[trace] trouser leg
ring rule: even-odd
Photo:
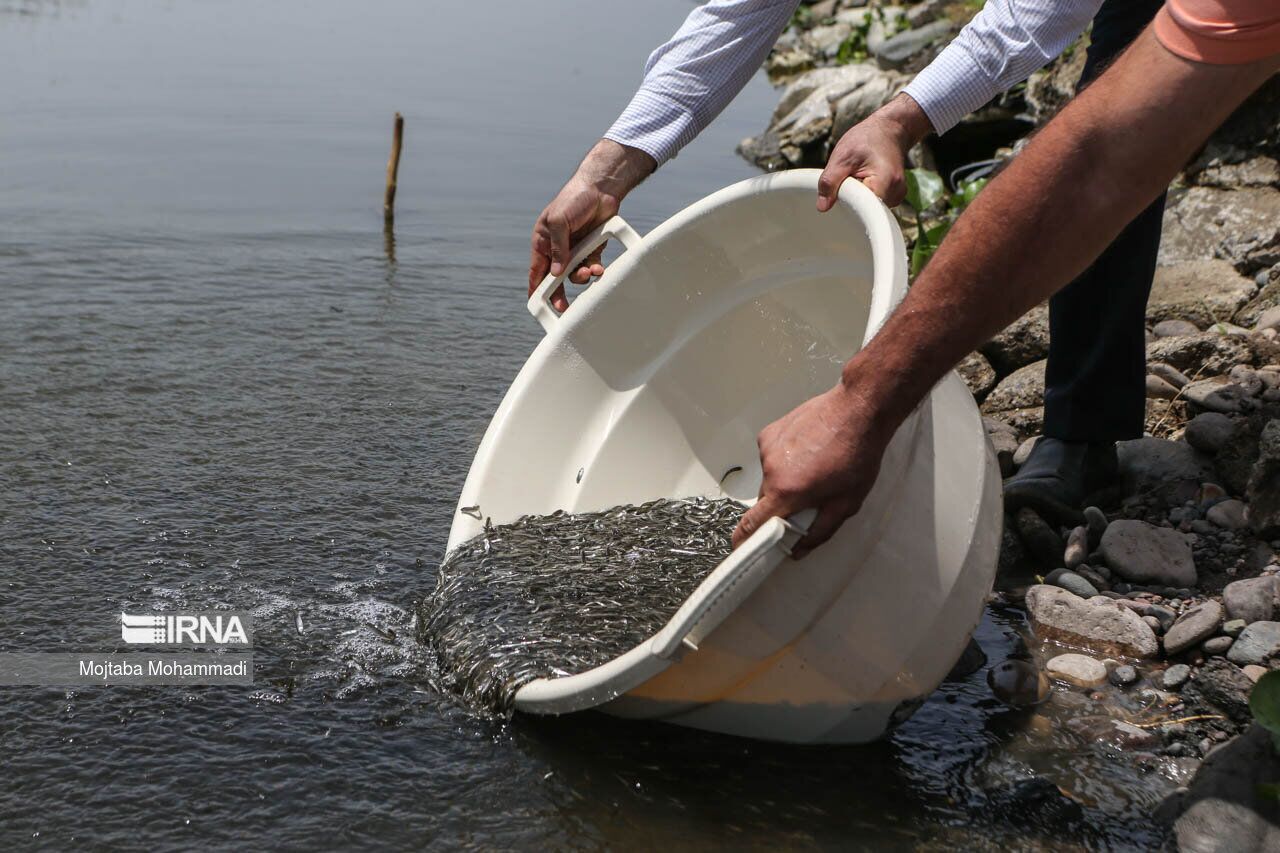
[[[1163,195],[1137,216],[1087,270],[1050,300],[1050,348],[1046,372],[1045,435],[1068,441],[1113,441],[1139,437],[1143,431],[1145,412],[1145,309],[1155,268],[1165,199]],[[1096,77],[1143,29],[1162,4],[1162,0],[1107,0],[1096,15],[1081,87]]]

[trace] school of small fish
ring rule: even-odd
[[[731,551],[731,535],[746,506],[731,499],[688,498],[659,500],[592,513],[525,516],[510,524],[491,526],[447,555],[439,571],[436,590],[422,603],[420,638],[437,654],[443,685],[482,710],[509,715],[516,691],[534,678],[575,675],[605,663],[657,633],[698,585]]]

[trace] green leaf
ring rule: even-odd
[[[1280,802],[1280,783],[1261,783],[1256,786],[1256,790],[1259,796],[1271,800]]]
[[[941,243],[952,223],[949,219],[934,224],[928,228],[920,231],[912,251],[910,271],[913,276],[919,273],[923,268]]]
[[[951,208],[955,210],[961,210],[968,206],[989,181],[986,177],[964,182],[957,189],[955,193],[951,196],[950,203]]]
[[[1271,671],[1262,676],[1252,689],[1249,700],[1250,709],[1256,722],[1275,735],[1280,735],[1280,671]]]
[[[909,169],[905,175],[907,187],[906,202],[919,213],[933,206],[944,195],[944,186],[941,178],[937,173],[923,169]]]

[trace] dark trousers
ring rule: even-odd
[[[1046,376],[1044,435],[1064,440],[1102,442],[1141,437],[1145,418],[1145,310],[1155,270],[1165,198],[1164,194],[1137,216],[1087,270],[1050,300],[1050,344]],[[1105,0],[1093,22],[1092,37],[1079,87],[1095,79],[1132,41],[1152,19],[1164,0]]]

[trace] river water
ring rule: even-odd
[[[982,671],[946,685],[888,741],[863,748],[784,748],[586,714],[558,720],[485,721],[436,688],[432,660],[413,640],[412,606],[433,587],[455,498],[488,418],[539,332],[523,305],[530,221],[634,90],[646,52],[680,23],[688,0],[443,3],[273,0],[0,0],[0,651],[115,649],[121,609],[233,607],[254,612],[257,678],[254,688],[4,688],[0,700],[0,846],[146,848],[554,847],[559,848],[961,848],[1148,846],[1155,838],[1145,816],[1178,774],[1098,752],[994,702]],[[777,95],[759,76],[711,130],[627,201],[623,212],[642,233],[698,197],[753,173],[731,148],[763,125]],[[394,245],[382,235],[381,190],[393,111],[408,120]],[[1019,611],[993,608],[978,635],[993,663],[1021,648]],[[1034,779],[1050,779],[1076,799],[1044,805]]]

